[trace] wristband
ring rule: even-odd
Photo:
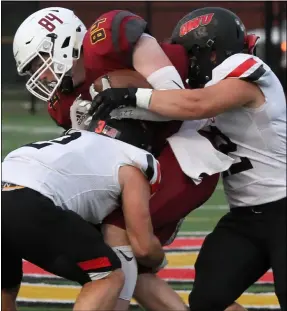
[[[136,93],[136,97],[137,101],[136,102],[136,106],[140,108],[147,109],[148,111],[149,107],[151,98],[153,90],[154,89],[149,89],[139,88]]]

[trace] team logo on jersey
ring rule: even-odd
[[[188,21],[181,26],[179,32],[180,37],[181,37],[192,31],[196,29],[200,26],[205,26],[207,25],[211,22],[214,15],[214,13],[210,13],[205,15],[200,16]]]
[[[106,20],[106,18],[96,21],[91,27],[90,32],[90,38],[91,44],[96,44],[96,43],[106,39],[106,33],[104,27],[100,28],[102,23],[104,23]]]

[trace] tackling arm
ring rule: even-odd
[[[171,119],[186,120],[196,120],[214,117],[225,111],[238,107],[243,106],[254,108],[258,107],[265,102],[265,98],[259,87],[252,83],[237,79],[225,79],[212,86],[209,86],[203,89],[185,90],[160,90],[128,88],[126,89],[119,88],[113,89],[108,89],[98,94],[93,101],[93,111],[97,111],[96,114],[100,114],[102,110],[110,112],[120,106],[134,106],[148,110]]]
[[[262,103],[264,102],[264,97],[259,88],[255,85],[251,83],[237,79],[226,79],[212,86],[207,87],[203,89],[187,90],[155,90],[150,93],[150,97],[147,95],[148,91],[143,89],[139,89],[136,95],[137,99],[137,106],[157,113],[167,117],[186,120],[191,119],[200,119],[213,117],[225,111],[236,107],[245,106],[250,106],[257,102],[259,97]]]
[[[162,262],[164,258],[164,252],[160,243],[156,236],[154,235],[149,208],[149,201],[151,193],[150,190],[150,184],[140,170],[131,166],[124,166],[120,168],[119,174],[119,178],[122,189],[122,206],[126,225],[126,231],[134,253],[140,263],[149,267],[158,267]]]

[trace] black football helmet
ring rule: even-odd
[[[239,17],[232,12],[226,9],[218,7],[207,7],[195,10],[183,17],[176,26],[172,34],[171,42],[177,44],[184,46],[190,57],[190,62],[189,83],[191,87],[198,87],[203,85],[211,79],[213,68],[220,64],[227,58],[236,53],[253,53],[256,42],[258,38],[253,35],[247,36],[245,27]]]

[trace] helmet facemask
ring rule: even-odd
[[[61,83],[63,78],[69,69],[67,64],[56,60],[53,56],[53,51],[54,47],[53,38],[45,37],[38,47],[36,52],[36,56],[34,59],[37,57],[42,60],[42,64],[34,73],[28,72],[31,76],[26,84],[27,90],[37,97],[44,101],[48,101],[53,95]],[[50,71],[53,76],[53,80],[45,82],[41,81],[41,77],[43,76],[46,71]]]
[[[212,70],[217,66],[216,59],[213,58],[214,52],[214,41],[210,40],[207,45],[203,48],[197,45],[194,45],[189,53],[190,57],[189,81],[189,85],[193,88],[203,87],[212,77]]]

